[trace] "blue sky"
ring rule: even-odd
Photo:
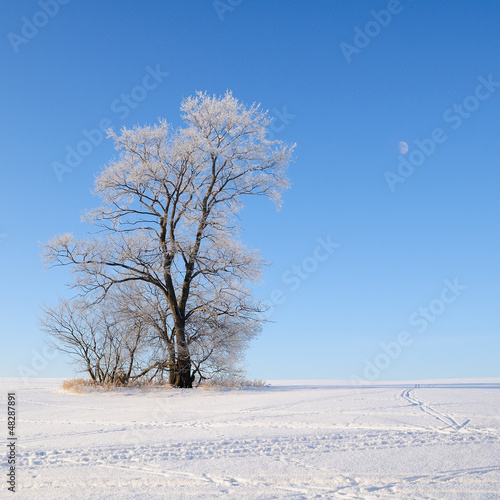
[[[273,263],[255,292],[259,298],[277,301],[261,336],[246,355],[249,377],[268,379],[312,378],[388,380],[470,377],[499,377],[500,325],[499,209],[500,153],[500,68],[498,63],[500,7],[499,2],[333,1],[143,1],[38,1],[6,2],[0,21],[1,95],[0,145],[1,184],[0,257],[1,361],[0,376],[70,376],[73,372],[62,355],[49,360],[43,353],[44,339],[36,324],[41,304],[54,304],[70,277],[66,269],[43,272],[40,243],[66,230],[83,236],[88,229],[80,223],[81,212],[99,203],[90,192],[96,172],[113,156],[113,145],[95,130],[104,122],[117,128],[155,122],[159,116],[178,126],[180,101],[198,90],[222,95],[228,88],[244,103],[260,102],[274,117],[275,138],[297,143],[296,159],[289,171],[292,185],[278,214],[267,200],[251,200],[243,212],[243,240]],[[68,150],[82,153],[57,176],[53,165],[66,165]],[[397,147],[401,140],[409,145],[409,152],[402,156]],[[87,133],[95,144],[85,144]]]

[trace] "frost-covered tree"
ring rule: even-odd
[[[246,195],[267,195],[279,208],[282,192],[289,186],[285,172],[294,147],[266,138],[271,119],[257,105],[245,106],[227,92],[222,98],[199,93],[182,101],[181,110],[185,126],[176,131],[162,119],[157,125],[121,130],[120,135],[109,131],[119,155],[104,168],[96,179],[95,193],[102,197],[102,206],[87,213],[83,219],[99,227],[100,232],[95,238],[76,240],[68,234],[57,237],[45,245],[45,255],[49,265],[73,265],[78,274],[76,284],[88,293],[101,289],[104,294],[116,284],[139,281],[157,289],[168,313],[170,342],[164,339],[169,350],[170,381],[176,387],[191,387],[193,379],[190,347],[198,346],[197,354],[208,346],[218,332],[217,322],[229,329],[230,318],[237,323],[236,332],[244,323],[243,318],[252,311],[254,322],[260,307],[249,300],[246,284],[259,278],[263,262],[257,251],[247,249],[239,240],[238,215]],[[208,339],[201,349],[201,338]]]
[[[242,373],[239,367],[243,354],[251,340],[260,333],[262,320],[259,305],[253,301],[248,290],[243,290],[239,288],[221,288],[213,295],[204,294],[200,297],[193,293],[193,306],[189,312],[186,328],[193,369],[193,375],[198,375],[200,380],[216,377],[221,378],[229,376],[233,377]]]
[[[137,316],[124,316],[121,309],[117,307],[116,297],[109,297],[95,304],[87,298],[69,300],[62,300],[54,307],[44,307],[40,322],[42,330],[47,333],[54,348],[69,355],[74,362],[78,371],[87,373],[93,382],[101,384],[110,383],[125,384],[143,374],[151,346],[148,340],[148,324]]]

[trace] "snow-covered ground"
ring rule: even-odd
[[[3,402],[9,390],[17,392],[17,495],[11,495],[3,478],[0,497],[29,499],[227,498],[260,499],[280,498],[417,499],[500,499],[500,380],[379,383],[358,387],[335,381],[279,381],[266,388],[225,391],[210,389],[182,390],[169,389],[144,391],[129,389],[78,394],[63,392],[59,379],[0,379]],[[5,444],[7,439],[6,404],[1,419]]]

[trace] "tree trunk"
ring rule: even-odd
[[[187,359],[178,359],[175,371],[174,380],[173,386],[181,388],[192,388],[193,377],[191,374],[191,364],[189,356]]]
[[[169,375],[169,384],[175,387],[177,369],[176,368],[176,358],[175,347],[172,342],[167,342],[167,348],[169,355],[168,365]]]
[[[191,374],[191,362],[188,345],[186,340],[184,323],[179,322],[175,327],[175,334],[177,349],[177,358],[175,366],[175,374],[172,386],[182,388],[192,388],[193,377]]]

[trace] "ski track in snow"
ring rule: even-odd
[[[469,435],[445,434],[439,431],[402,431],[396,432],[371,430],[346,432],[339,429],[337,433],[332,434],[301,436],[288,436],[269,438],[227,439],[180,442],[174,442],[157,446],[153,445],[124,446],[111,446],[61,450],[33,451],[19,454],[20,466],[57,466],[72,463],[84,464],[88,463],[99,464],[114,463],[139,457],[144,461],[200,460],[233,457],[251,456],[255,457],[264,456],[280,459],[312,452],[316,454],[329,453],[333,451],[372,450],[440,445],[478,445],[499,441],[497,436],[475,432]]]
[[[413,393],[414,389],[410,388],[403,391],[401,395],[402,398],[407,401],[413,406],[417,406],[425,413],[434,417],[444,423],[447,427],[451,427],[452,429],[457,431],[465,427],[470,421],[470,419],[466,419],[462,424],[458,424],[453,418],[440,412],[431,406],[418,399]]]
[[[37,470],[45,468],[65,467],[69,465],[86,466],[97,466],[163,477],[167,480],[183,478],[190,483],[212,483],[219,486],[252,486],[258,489],[273,488],[283,492],[296,492],[300,498],[315,498],[319,496],[336,494],[340,498],[380,498],[380,494],[389,492],[396,487],[403,488],[412,484],[423,483],[448,482],[455,479],[497,473],[495,481],[496,487],[500,488],[500,465],[441,471],[435,474],[415,475],[384,481],[384,477],[369,477],[368,481],[375,484],[368,487],[367,480],[330,469],[309,465],[303,455],[312,454],[327,454],[335,450],[342,452],[378,450],[399,448],[430,447],[439,445],[472,444],[480,446],[490,441],[497,442],[498,438],[491,436],[484,437],[448,435],[438,432],[402,432],[398,433],[366,431],[340,435],[230,440],[198,441],[156,446],[110,447],[39,451],[22,454],[19,467]],[[253,481],[247,477],[217,475],[208,473],[198,474],[168,468],[168,464],[199,460],[244,459],[250,457],[267,457],[289,466],[294,466],[302,473],[288,479],[289,487],[274,483],[272,476]],[[319,483],[300,488],[298,479],[307,477],[307,473]],[[344,483],[333,489],[331,483],[340,482]]]
[[[219,393],[170,392],[163,400],[157,396],[126,393],[126,397],[86,394],[81,397],[48,390],[33,391],[20,398],[19,419],[25,430],[19,441],[17,457],[21,483],[17,498],[64,499],[190,498],[299,499],[323,498],[328,499],[491,499],[500,498],[500,385],[478,389],[446,387],[446,398],[438,385],[422,385],[347,389],[295,388]],[[462,403],[463,390],[472,397]]]

